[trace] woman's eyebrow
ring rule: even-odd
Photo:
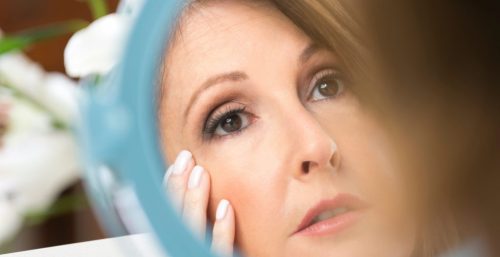
[[[303,50],[299,57],[298,61],[299,65],[301,65],[305,63],[317,52],[322,49],[316,44],[314,43],[311,43]]]
[[[193,93],[189,101],[186,109],[184,113],[185,121],[191,109],[199,98],[198,96],[204,91],[216,85],[229,81],[235,82],[242,81],[248,79],[248,75],[241,71],[234,71],[230,72],[216,75],[209,78]]]

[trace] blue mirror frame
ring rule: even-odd
[[[158,135],[156,98],[159,66],[163,58],[165,45],[184,3],[182,0],[146,0],[132,30],[124,52],[123,59],[112,75],[104,79],[104,85],[97,87],[88,86],[86,96],[82,105],[82,120],[78,130],[83,148],[83,154],[86,167],[85,177],[87,189],[93,199],[94,206],[103,226],[114,236],[126,234],[116,215],[114,215],[109,185],[103,185],[100,172],[101,167],[106,167],[113,171],[118,182],[115,186],[126,185],[132,188],[145,215],[150,228],[168,255],[177,257],[188,256],[214,256],[206,244],[195,238],[181,220],[169,203],[162,186],[162,177],[166,169]]]

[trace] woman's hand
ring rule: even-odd
[[[210,175],[200,166],[196,165],[191,153],[187,151],[181,151],[177,157],[174,164],[170,166],[166,173],[164,183],[169,196],[174,206],[193,230],[195,234],[199,235],[200,239],[204,239],[207,226],[207,219],[208,215],[207,211],[210,191]],[[227,256],[231,256],[233,252],[234,239],[235,235],[235,225],[234,212],[229,202],[224,199],[219,202],[215,215],[216,219],[213,228],[212,249],[221,254]]]

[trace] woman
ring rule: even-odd
[[[500,66],[500,6],[497,1],[479,0],[474,2],[450,0],[439,1],[407,0],[403,1],[358,1],[357,12],[364,25],[364,46],[377,59],[371,61],[370,69],[376,68],[377,81],[358,84],[357,92],[362,92],[364,104],[379,112],[378,116],[391,131],[392,141],[396,142],[398,150],[398,167],[409,181],[417,204],[421,206],[420,212],[424,214],[422,243],[416,256],[436,256],[451,247],[466,247],[482,238],[493,256],[499,256],[500,225],[498,221],[500,206],[497,190],[499,181],[498,143],[500,132],[498,90],[500,83],[498,73]],[[340,15],[335,1],[321,0],[302,1],[276,1],[280,9],[294,20],[301,21],[296,23],[313,38],[332,48],[337,47],[336,30],[340,23],[332,18]],[[484,256],[479,252],[469,253],[470,256]],[[455,213],[450,220],[449,212]]]
[[[166,175],[166,187],[182,214],[202,238],[205,233],[207,219],[214,222],[212,246],[229,256],[236,244],[247,256],[409,256],[414,247],[415,235],[412,212],[403,196],[398,174],[391,165],[391,149],[377,120],[370,116],[350,88],[354,73],[346,67],[351,60],[343,56],[341,44],[335,53],[310,38],[269,1],[194,1],[185,11],[168,49],[160,105],[160,126],[167,159],[172,165]],[[347,31],[338,31],[346,40],[352,38]]]

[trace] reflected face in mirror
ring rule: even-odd
[[[236,245],[249,256],[408,256],[414,241],[411,230],[404,226],[410,218],[399,195],[397,173],[391,168],[388,148],[382,131],[375,120],[366,112],[349,89],[349,81],[343,74],[342,63],[334,53],[317,45],[290,20],[270,4],[235,1],[207,1],[186,11],[168,51],[163,82],[163,94],[160,104],[160,127],[168,161],[172,164],[180,150],[190,150],[196,162],[208,171],[211,181],[208,216],[213,222],[216,206],[221,199],[229,199],[234,210],[236,221]]]

